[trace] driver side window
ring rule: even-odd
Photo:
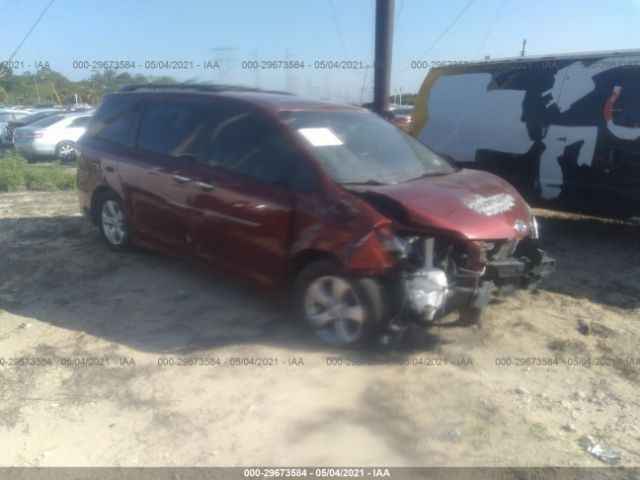
[[[209,149],[206,164],[226,170],[262,183],[273,184],[285,184],[288,179],[292,153],[288,147],[286,140],[279,131],[265,119],[250,111],[236,111],[227,114],[221,119],[215,122],[209,136]]]

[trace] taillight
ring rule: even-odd
[[[33,132],[28,132],[23,136],[26,138],[38,138],[43,136],[43,132],[37,131]]]

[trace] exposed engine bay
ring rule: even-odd
[[[555,260],[549,257],[537,246],[538,234],[538,225],[533,215],[525,222],[517,220],[512,238],[476,240],[466,238],[458,232],[441,230],[413,223],[405,208],[393,200],[376,193],[359,192],[377,208],[395,221],[387,228],[379,228],[376,232],[383,247],[397,258],[397,270],[394,282],[398,293],[400,315],[396,316],[394,328],[413,322],[425,325],[435,324],[442,315],[453,310],[483,310],[494,295],[508,295],[519,289],[532,289],[555,269]],[[525,224],[522,229],[518,222]],[[524,229],[526,235],[519,234]]]

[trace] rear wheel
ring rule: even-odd
[[[65,162],[70,162],[76,159],[76,155],[75,146],[74,142],[70,141],[64,141],[57,145],[56,150],[56,156],[60,161]]]
[[[107,192],[101,196],[98,205],[98,224],[101,236],[106,245],[111,249],[115,251],[123,251],[129,246],[130,224],[128,216],[118,195],[113,192]]]
[[[319,338],[331,345],[342,346],[360,343],[371,336],[381,325],[384,313],[384,304],[380,286],[375,280],[366,278],[354,278],[344,273],[336,263],[329,261],[318,261],[309,265],[301,271],[296,280],[296,303],[299,314]]]

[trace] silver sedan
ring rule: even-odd
[[[76,155],[75,148],[75,143],[85,131],[92,114],[80,113],[78,114],[57,114],[44,118],[29,125],[15,129],[15,147],[22,156],[29,158],[48,156],[55,156],[62,161],[73,161]]]

